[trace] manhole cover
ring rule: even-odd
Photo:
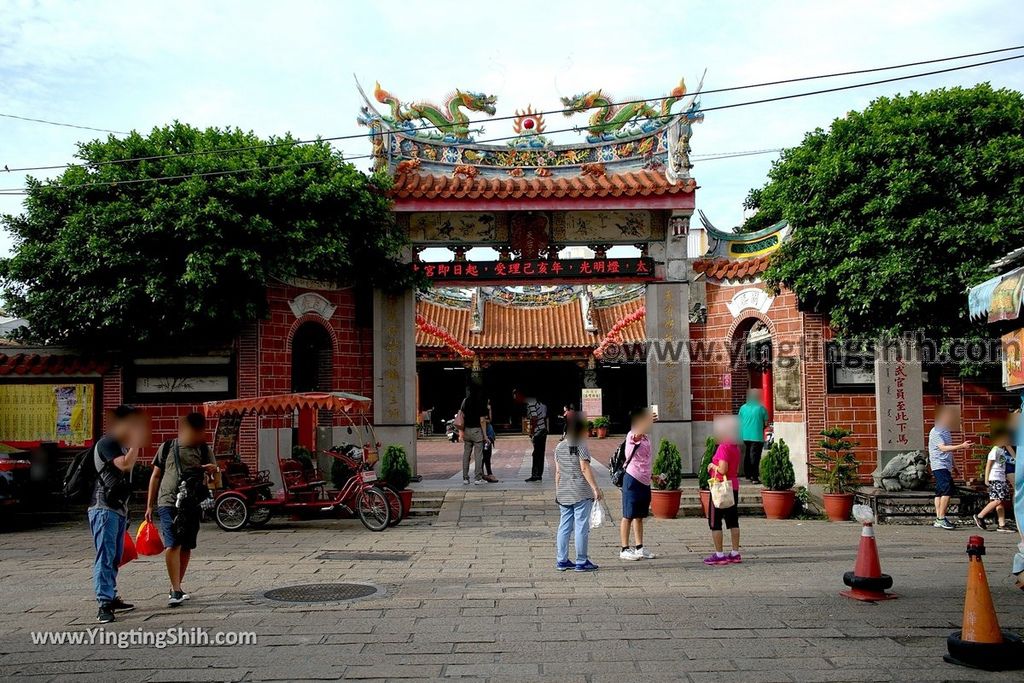
[[[265,598],[278,601],[291,602],[333,602],[353,600],[369,597],[378,593],[379,589],[373,585],[352,583],[327,583],[325,584],[309,584],[285,587],[271,590],[264,593]]]
[[[547,539],[552,536],[548,533],[540,531],[522,530],[512,530],[510,531],[504,531],[493,534],[498,538],[511,539]]]
[[[320,560],[355,561],[409,561],[412,555],[400,553],[374,552],[365,552],[327,551],[314,558]]]

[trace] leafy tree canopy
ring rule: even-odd
[[[794,227],[794,234],[773,257],[764,279],[775,289],[784,284],[796,293],[803,306],[829,314],[832,325],[844,335],[872,337],[915,330],[939,341],[971,336],[979,330],[967,321],[967,287],[991,276],[985,267],[1024,241],[1024,98],[1020,93],[983,84],[968,89],[956,88],[878,99],[861,111],[836,120],[827,131],[819,129],[808,134],[800,146],[785,151],[769,173],[768,184],[749,193],[745,206],[758,211],[744,226],[745,231],[760,229],[784,218]]]
[[[75,347],[129,351],[210,344],[230,340],[242,327],[266,313],[265,285],[274,278],[295,276],[330,282],[406,287],[410,276],[397,259],[405,240],[394,227],[386,177],[367,176],[348,163],[326,142],[296,145],[290,136],[265,140],[239,129],[199,129],[179,123],[149,133],[81,143],[77,155],[86,165],[71,167],[51,181],[30,180],[23,214],[1,219],[14,238],[14,256],[0,261],[0,287],[9,311],[30,321],[29,341],[70,344]],[[111,161],[188,154],[119,163]],[[217,151],[249,147],[240,153]],[[182,178],[154,181],[149,179],[169,176]]]

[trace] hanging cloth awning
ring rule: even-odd
[[[1024,287],[1024,268],[1019,268],[1005,274],[994,277],[970,289],[968,293],[969,314],[972,319],[981,319],[986,318],[991,323],[1015,319],[1019,317],[1022,298],[1022,287]]]
[[[205,414],[209,417],[228,415],[260,414],[261,415],[288,414],[297,409],[308,408],[344,412],[359,412],[367,410],[371,402],[370,398],[343,392],[305,392],[301,393],[281,394],[245,399],[237,399],[207,402],[203,404]]]

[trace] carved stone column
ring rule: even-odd
[[[374,312],[373,343],[374,392],[373,399],[374,425],[377,437],[383,445],[398,444],[405,446],[414,474],[417,468],[416,447],[416,370],[415,347],[415,296],[412,290],[393,295],[375,289],[373,298]]]
[[[692,416],[691,371],[689,356],[690,263],[687,258],[687,239],[685,233],[675,234],[668,229],[663,247],[651,252],[660,261],[658,270],[664,273],[664,281],[649,284],[646,291],[646,334],[651,343],[646,365],[649,405],[657,406],[659,418],[652,435],[655,447],[662,437],[674,442],[681,452],[684,473],[694,473],[699,463],[700,453],[695,454],[692,438]],[[686,212],[674,212],[672,217],[677,217]]]

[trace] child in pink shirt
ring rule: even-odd
[[[740,534],[738,519],[739,479],[738,475],[741,457],[735,436],[736,431],[735,418],[729,417],[715,419],[714,431],[718,447],[708,468],[709,477],[713,481],[730,480],[734,495],[734,504],[726,508],[717,508],[713,500],[709,500],[708,509],[708,522],[716,552],[704,559],[704,563],[710,565],[738,564],[742,561],[739,550]],[[727,556],[723,549],[723,522],[730,530],[732,550]]]
[[[650,409],[645,408],[634,411],[631,417],[631,429],[625,440],[625,453],[627,460],[622,486],[622,519],[620,523],[620,536],[621,544],[620,559],[630,561],[651,559],[655,556],[644,546],[643,532],[644,520],[649,514],[651,498],[651,484],[652,448],[650,439],[647,435],[653,423],[653,415]],[[629,543],[631,529],[636,545],[631,547]]]

